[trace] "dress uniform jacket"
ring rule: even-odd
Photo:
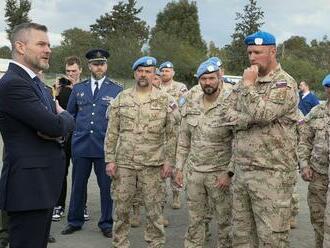
[[[103,146],[107,125],[106,112],[108,107],[119,92],[123,90],[122,86],[113,82],[109,79],[105,78],[95,98],[92,91],[90,80],[84,81],[74,86],[68,103],[67,110],[74,116],[76,123],[72,138],[72,153],[73,157],[91,157],[104,158],[104,150]]]

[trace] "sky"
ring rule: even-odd
[[[264,12],[264,24],[261,29],[272,33],[277,39],[278,43],[282,42],[292,36],[295,35],[306,37],[308,42],[314,39],[320,40],[326,35],[330,38],[330,0],[257,0],[257,4]],[[65,30],[76,27],[89,31],[89,26],[94,23],[99,17],[112,9],[113,5],[117,4],[119,0],[39,0],[31,0],[32,6],[30,13],[30,18],[35,22],[48,26],[50,41],[52,46],[59,45],[61,41],[61,33]],[[231,34],[234,32],[236,12],[243,12],[244,5],[248,4],[248,0],[195,0],[198,6],[200,26],[203,39],[207,42],[214,41],[217,47],[222,47],[231,42]],[[151,27],[155,25],[157,14],[164,9],[167,3],[172,1],[162,0],[137,0],[137,7],[143,7],[142,13],[138,16],[143,20]],[[0,47],[10,44],[6,37],[5,6],[6,0],[0,0]]]

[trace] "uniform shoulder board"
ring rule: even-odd
[[[110,80],[111,82],[117,85],[122,88],[124,88],[123,84],[115,80],[111,79]]]
[[[85,80],[84,80],[75,84],[74,86],[79,85],[81,85],[90,81],[87,79]]]

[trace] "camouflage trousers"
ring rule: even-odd
[[[235,167],[235,174],[232,187],[233,191],[233,247],[238,248],[289,248],[289,237],[291,210],[291,201],[295,180],[296,182],[296,171],[286,172],[267,170],[241,170],[237,164]]]
[[[230,231],[231,227],[230,223],[231,219],[232,199],[230,190],[223,191],[215,187],[216,180],[221,172],[200,173],[202,172],[189,171],[187,174],[187,182],[186,186],[187,194],[187,203],[189,215],[189,226],[185,236],[184,247],[187,248],[200,248],[205,247],[205,220],[209,212],[207,206],[209,206],[208,200],[210,199],[214,207],[215,215],[218,228],[217,248],[224,248],[231,247]]]
[[[294,191],[292,195],[291,204],[291,218],[294,219],[296,219],[294,218],[298,215],[299,209],[299,196],[297,186],[297,182],[295,182]]]
[[[328,176],[320,174],[314,171],[312,180],[309,184],[308,189],[307,200],[310,211],[310,218],[315,234],[315,248],[323,248],[324,228],[324,220],[325,214],[324,216],[326,205],[326,198],[328,186]]]
[[[164,247],[165,241],[165,234],[164,227],[161,223],[161,204],[162,198],[159,193],[162,189],[162,179],[160,175],[160,167],[143,167],[143,169],[139,170],[123,168],[117,168],[116,175],[113,179],[112,184],[112,194],[114,202],[114,215],[113,238],[113,248],[126,248],[130,246],[130,243],[128,239],[128,235],[130,228],[130,211],[133,203],[133,199],[137,189],[136,184],[138,179],[141,185],[141,190],[146,211],[148,230],[148,236],[150,240],[147,247],[152,248],[159,248]]]

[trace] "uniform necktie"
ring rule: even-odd
[[[98,83],[98,81],[95,81],[95,87],[93,95],[94,100],[95,99],[99,90]]]

